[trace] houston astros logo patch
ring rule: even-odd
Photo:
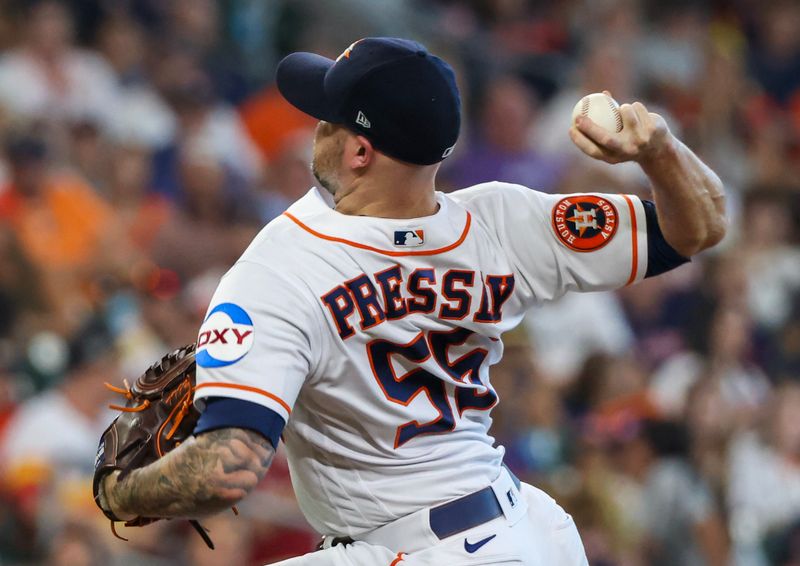
[[[562,199],[556,204],[553,210],[552,221],[555,232],[561,242],[569,248],[578,252],[588,252],[597,250],[605,246],[613,237],[618,227],[618,215],[615,206],[607,200],[593,195],[574,195]]]
[[[245,310],[233,303],[222,303],[212,309],[200,329],[198,337],[196,361],[199,366],[209,368],[222,367],[235,363],[244,357],[253,345],[254,329],[252,320]]]

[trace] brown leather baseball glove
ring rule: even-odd
[[[108,388],[125,396],[127,400],[124,406],[110,405],[112,409],[122,411],[102,435],[95,461],[93,485],[94,499],[103,512],[111,521],[112,530],[116,536],[115,523],[123,521],[100,505],[99,489],[106,475],[116,470],[121,470],[118,481],[134,470],[143,467],[162,457],[191,436],[200,415],[193,405],[193,394],[195,383],[195,345],[191,344],[171,352],[149,368],[129,387],[126,381],[124,389],[105,383]],[[138,517],[124,522],[124,526],[143,526],[161,519],[157,517]],[[210,548],[214,547],[205,529],[195,520],[189,521]]]

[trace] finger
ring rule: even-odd
[[[581,132],[577,127],[573,126],[569,130],[570,137],[575,145],[585,154],[593,158],[611,163],[613,158],[610,154]]]
[[[650,114],[645,105],[637,101],[631,105],[633,109],[637,116],[640,123],[645,126],[649,124],[651,120]]]
[[[634,110],[639,118],[641,125],[641,127],[639,139],[644,143],[649,143],[650,139],[654,136],[658,128],[657,115],[651,114],[643,104],[639,102],[633,104]]]
[[[620,105],[619,110],[623,124],[623,128],[631,132],[636,132],[637,127],[640,125],[640,121],[632,105],[627,103]]]
[[[598,125],[586,116],[579,116],[576,121],[577,129],[597,145],[612,152],[621,150],[621,142],[612,133]]]
[[[594,158],[601,158],[603,151],[590,139],[574,126],[571,126],[569,130],[570,137],[575,145],[586,154]]]

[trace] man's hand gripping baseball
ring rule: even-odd
[[[632,104],[622,104],[619,109],[623,127],[620,132],[612,132],[601,127],[585,116],[578,116],[576,124],[571,127],[569,133],[572,140],[582,151],[591,157],[613,164],[629,161],[639,162],[656,157],[670,142],[671,135],[664,119],[660,115],[649,112],[640,101]],[[603,93],[609,96],[608,90]]]
[[[599,126],[586,116],[579,116],[569,131],[570,138],[580,150],[592,158],[613,164],[631,161],[637,162],[652,183],[659,223],[665,239],[676,251],[685,257],[689,257],[720,242],[726,232],[725,199],[722,184],[718,176],[671,133],[663,117],[648,111],[640,101],[632,104],[622,104],[619,108],[623,124],[621,132],[612,132]]]

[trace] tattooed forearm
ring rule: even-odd
[[[121,518],[133,516],[170,518],[175,517],[197,517],[213,514],[234,505],[256,486],[266,473],[274,453],[271,443],[258,433],[240,428],[225,428],[202,434],[186,442],[156,462],[132,472],[121,481],[117,481],[117,473],[110,475],[104,482],[106,500],[111,509]]]

